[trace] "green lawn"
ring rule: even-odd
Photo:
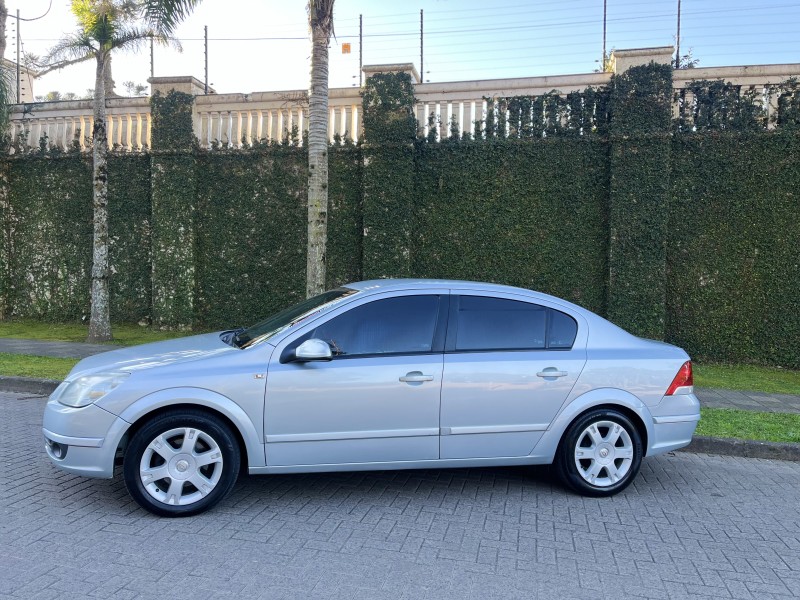
[[[22,320],[0,322],[0,337],[73,342],[85,342],[88,335],[88,326],[77,323],[44,323],[36,321]],[[131,324],[116,324],[111,327],[114,339],[108,343],[129,346],[201,333],[197,331],[188,332],[178,331],[162,331]]]
[[[792,413],[770,413],[731,409],[702,408],[700,421],[695,435],[728,438],[733,438],[777,442],[787,442],[800,443],[800,414]]]
[[[745,365],[700,364],[693,364],[694,384],[699,387],[720,388],[724,389],[800,395],[800,371],[777,368]]]
[[[5,353],[0,353],[0,375],[11,376],[20,376],[41,378],[59,380],[64,378],[72,367],[77,363],[79,359],[46,357]]]

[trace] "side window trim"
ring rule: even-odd
[[[573,316],[548,306],[530,302],[545,309],[545,347],[519,348],[496,348],[474,349],[456,349],[458,331],[458,317],[461,295],[456,293],[451,293],[449,305],[449,315],[447,333],[444,351],[446,354],[457,353],[513,352],[569,351],[573,349],[578,336],[579,323]],[[570,347],[550,347],[550,328],[554,311],[564,314],[574,322],[576,327],[576,335]],[[496,298],[516,302],[527,302],[521,299],[501,298],[493,296],[483,296],[479,294],[471,294],[478,297]]]

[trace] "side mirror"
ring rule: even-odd
[[[297,347],[294,352],[294,360],[299,362],[316,361],[328,361],[332,359],[332,353],[329,344],[322,340],[318,339],[308,339]]]

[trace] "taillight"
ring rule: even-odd
[[[686,361],[681,367],[666,392],[667,396],[675,394],[679,388],[688,387],[693,387],[693,382],[692,365],[691,361]],[[691,389],[687,392],[691,393]]]

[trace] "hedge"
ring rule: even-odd
[[[667,281],[668,307],[667,340],[687,348],[700,359],[773,364],[800,368],[800,210],[800,139],[796,134],[760,133],[719,133],[676,137],[672,143],[672,177],[668,232],[668,272]]]
[[[412,254],[412,271],[415,276],[489,281],[535,289],[569,299],[595,311],[605,313],[608,245],[606,144],[602,141],[582,139],[546,139],[531,143],[516,140],[423,145],[418,149],[417,166],[418,193],[414,214]]]
[[[744,98],[733,112],[713,104],[733,98],[732,88],[698,81],[702,104],[681,110],[672,123],[671,70],[651,64],[615,78],[610,89],[558,95],[488,99],[489,112],[464,134],[432,120],[427,137],[415,132],[413,90],[407,75],[376,75],[365,89],[364,136],[359,144],[335,142],[330,151],[328,260],[328,287],[371,277],[406,276],[485,280],[538,289],[576,302],[639,334],[678,343],[696,358],[775,364],[800,369],[799,263],[800,90],[790,81],[778,89],[779,114],[770,122]],[[109,165],[113,319],[117,322],[151,320],[158,326],[212,328],[247,324],[302,298],[305,284],[307,154],[294,135],[279,144],[257,143],[249,148],[199,150],[191,134],[191,96],[170,94],[153,98],[154,150],[143,154],[112,155]],[[40,149],[19,149],[0,166],[0,261],[0,316],[75,322],[88,314],[91,249],[91,158],[46,147]],[[444,126],[457,135],[438,141]]]

